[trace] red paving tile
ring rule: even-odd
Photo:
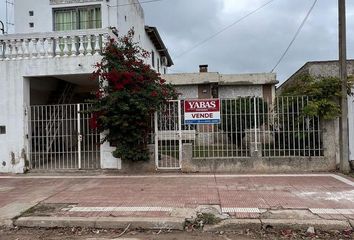
[[[354,187],[329,176],[312,176],[288,177],[278,176],[266,177],[262,176],[250,177],[246,176],[228,177],[219,176],[215,177],[195,177],[186,175],[175,177],[167,177],[163,175],[160,177],[120,178],[86,178],[72,179],[68,178],[60,179],[50,178],[46,179],[24,178],[0,178],[0,207],[13,202],[40,201],[47,203],[73,203],[83,207],[116,207],[120,206],[129,207],[147,206],[152,207],[182,207],[194,208],[200,205],[214,204],[226,208],[251,208],[274,209],[278,208],[291,209],[325,208],[348,209],[354,209]],[[108,216],[115,215],[120,216],[128,213],[107,212],[77,213],[63,212],[72,216]],[[237,217],[257,218],[258,214],[242,213],[236,213]],[[158,215],[167,213],[133,213],[138,215],[145,214]],[[339,218],[343,216],[329,216]]]

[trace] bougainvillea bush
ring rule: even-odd
[[[104,52],[102,61],[96,65],[96,69],[93,74],[93,78],[99,78],[99,83],[100,87],[96,94],[96,98],[92,101],[93,105],[91,111],[93,116],[90,122],[91,127],[96,129],[100,132],[106,133],[103,142],[108,141],[111,145],[115,146],[114,156],[126,161],[139,161],[146,160],[150,157],[147,148],[148,135],[151,131],[151,118],[154,112],[158,110],[160,106],[170,99],[176,98],[177,94],[172,85],[166,83],[157,72],[144,62],[149,57],[149,53],[142,49],[133,41],[134,31],[130,30],[127,35],[123,37],[119,37],[117,41],[111,40],[107,45]]]

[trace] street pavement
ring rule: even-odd
[[[46,216],[76,218],[109,217],[133,217],[166,218],[174,214],[184,213],[184,209],[195,209],[202,205],[211,205],[218,206],[222,212],[236,219],[257,219],[268,214],[268,218],[278,219],[294,218],[294,214],[299,218],[308,219],[309,212],[318,219],[354,221],[354,182],[352,178],[331,174],[275,175],[200,175],[162,174],[160,175],[132,176],[109,176],[105,175],[87,176],[76,175],[72,176],[16,175],[0,175],[0,224],[8,224],[15,217],[31,207],[40,204],[44,206],[55,206],[47,209]],[[284,213],[277,215],[277,211]]]

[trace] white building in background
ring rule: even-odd
[[[52,170],[63,169],[91,169],[108,168],[120,169],[121,161],[112,157],[111,152],[111,147],[107,145],[100,146],[99,135],[88,128],[88,116],[80,111],[88,105],[82,104],[98,86],[98,82],[90,79],[90,75],[94,70],[93,65],[101,59],[100,53],[106,41],[110,38],[117,38],[115,28],[123,35],[133,27],[135,31],[135,40],[146,50],[151,52],[151,57],[147,61],[155,70],[161,73],[166,73],[169,66],[174,64],[156,28],[145,25],[143,10],[138,0],[126,0],[124,4],[117,0],[15,0],[14,12],[15,16],[15,34],[0,36],[0,145],[0,172],[22,173],[26,169]]]

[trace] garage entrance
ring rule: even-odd
[[[90,105],[88,104],[64,104],[60,105],[46,105],[30,106],[30,169],[54,170],[65,169],[96,169],[100,168],[100,136],[96,130],[92,130],[89,126],[90,114],[86,112]]]
[[[95,91],[97,84],[96,82],[88,79],[88,76],[81,75],[73,76],[56,76],[36,78],[30,79],[31,92],[30,93],[30,99],[31,105],[28,110],[29,132],[28,136],[29,142],[29,168],[35,170],[67,170],[90,169],[100,169],[100,134],[95,130],[90,128],[90,124],[91,114],[87,112],[92,104],[83,103],[92,96],[91,92]]]

